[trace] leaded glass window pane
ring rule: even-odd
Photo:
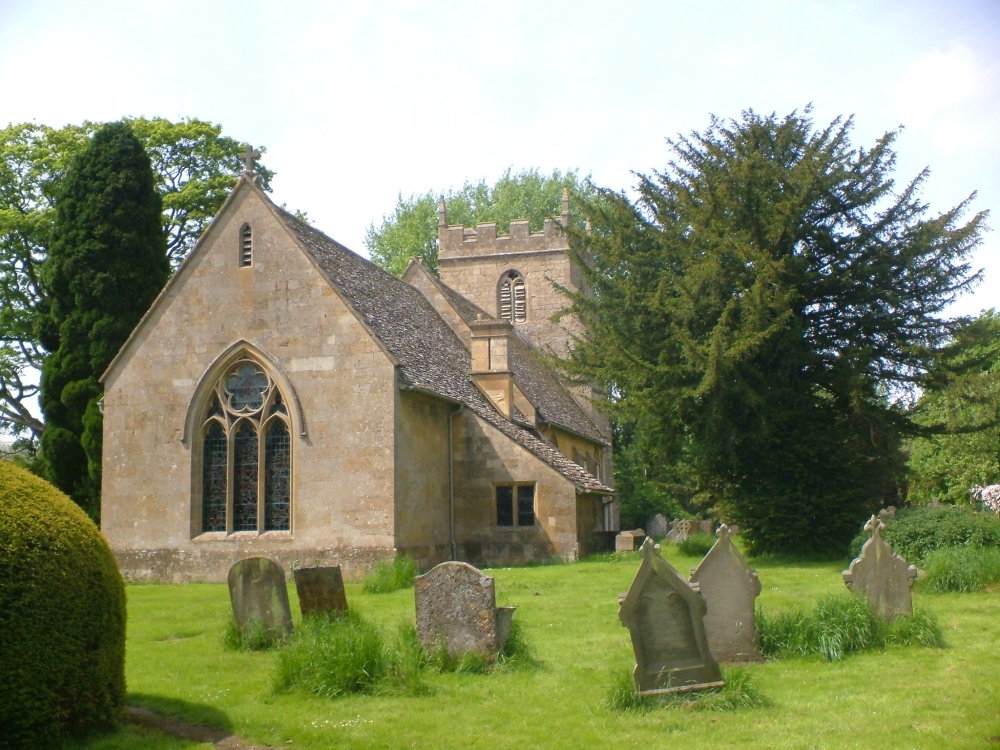
[[[233,491],[233,531],[256,531],[258,527],[257,518],[258,506],[258,436],[254,425],[247,421],[242,421],[236,433],[234,444]]]
[[[496,487],[497,521],[497,526],[514,526],[513,503],[513,487],[509,485]]]
[[[255,411],[263,405],[264,395],[268,387],[269,382],[267,376],[251,363],[243,363],[236,372],[232,373],[226,380],[225,388],[229,395],[229,401],[232,408],[237,411],[242,411],[246,410]]]
[[[202,513],[202,532],[226,531],[226,503],[228,443],[222,426],[213,420],[205,434],[203,444]]]
[[[535,522],[534,503],[534,485],[517,486],[517,510],[518,516],[517,523],[518,527],[533,526]]]
[[[265,531],[290,530],[290,439],[287,427],[283,421],[275,420],[269,428],[265,441],[265,501],[264,505],[265,521]]]

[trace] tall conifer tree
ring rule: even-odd
[[[589,207],[594,232],[575,232],[571,242],[587,272],[592,295],[577,295],[572,304],[590,333],[574,350],[569,369],[580,378],[605,383],[613,397],[613,416],[629,425],[648,460],[649,473],[667,483],[685,482],[688,497],[703,496],[745,527],[753,551],[839,552],[881,500],[891,498],[902,463],[901,438],[916,428],[902,407],[917,394],[956,325],[943,314],[947,305],[979,279],[968,263],[985,227],[985,212],[963,221],[969,200],[937,216],[918,197],[926,171],[898,190],[893,178],[895,132],[887,133],[868,150],[850,145],[850,119],[816,129],[807,111],[782,118],[746,112],[739,121],[713,120],[708,130],[672,141],[672,160],[665,170],[640,177],[637,201],[609,191]]]
[[[96,132],[87,148],[74,159],[60,186],[48,258],[41,269],[46,305],[38,320],[38,338],[48,351],[42,370],[40,399],[46,425],[42,440],[42,452],[51,480],[97,520],[99,516],[102,431],[99,378],[168,278],[169,264],[161,217],[162,201],[155,188],[150,159],[127,124],[110,123]]]

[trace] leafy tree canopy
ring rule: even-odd
[[[975,485],[984,486],[1000,482],[1000,314],[990,309],[977,318],[964,324],[943,352],[942,362],[912,410],[912,419],[926,430],[908,441],[908,499],[926,504],[936,498],[945,502],[967,505],[970,501],[969,489]]]
[[[150,160],[128,123],[112,123],[99,128],[85,149],[72,160],[58,188],[51,242],[40,275],[44,298],[35,317],[35,331],[42,346],[49,352],[43,363],[40,396],[46,426],[41,442],[43,459],[51,481],[97,519],[99,515],[102,423],[98,402],[103,392],[98,379],[169,277],[170,268],[162,222],[162,200],[156,189]]]
[[[435,272],[437,267],[438,202],[442,196],[445,200],[448,223],[474,227],[477,223],[496,222],[498,234],[508,233],[511,219],[529,219],[533,231],[541,230],[545,218],[560,214],[563,188],[578,196],[595,197],[594,189],[572,169],[563,174],[557,170],[546,176],[535,169],[530,169],[514,174],[509,167],[493,187],[484,181],[468,182],[459,190],[449,190],[443,194],[432,191],[405,199],[400,195],[393,213],[384,217],[379,227],[370,224],[364,241],[371,258],[377,264],[397,275],[401,275],[413,256],[421,255],[426,266]]]
[[[58,183],[74,157],[86,148],[99,123],[87,122],[58,129],[27,122],[0,129],[0,428],[36,440],[44,430],[43,422],[32,414],[28,405],[38,392],[36,376],[45,353],[33,332],[35,316],[44,298],[39,279],[39,267],[46,257],[55,214],[54,203]],[[219,208],[244,167],[239,155],[245,144],[222,135],[220,126],[194,119],[173,122],[160,118],[126,120],[152,160],[156,187],[163,200],[162,226],[167,238],[168,253],[174,267],[183,259]],[[273,173],[259,164],[257,169],[267,190]]]
[[[855,149],[850,142],[851,119],[815,128],[808,110],[782,117],[746,111],[738,121],[713,118],[707,130],[670,141],[672,160],[664,170],[640,176],[636,198],[604,190],[589,207],[594,233],[572,232],[572,245],[587,274],[593,296],[575,295],[572,309],[590,328],[566,366],[570,375],[605,385],[613,395],[612,416],[638,425],[651,468],[665,467],[688,480],[688,496],[709,496],[722,513],[743,525],[754,552],[840,552],[871,508],[893,492],[901,461],[900,440],[913,426],[902,404],[915,396],[958,323],[942,315],[947,305],[979,280],[967,262],[984,229],[985,212],[964,220],[971,198],[941,215],[932,215],[918,196],[926,171],[897,190],[892,177],[896,131],[887,133],[870,148]]]

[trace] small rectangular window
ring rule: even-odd
[[[535,484],[510,484],[496,486],[496,499],[497,525],[501,527],[530,527],[535,525],[535,510],[534,506],[535,494]]]
[[[513,497],[513,486],[497,486],[496,493],[497,526],[514,526]]]
[[[534,485],[523,485],[517,487],[517,504],[518,512],[517,525],[520,527],[533,526],[535,523],[534,500]]]

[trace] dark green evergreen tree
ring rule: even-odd
[[[102,430],[99,378],[170,275],[166,241],[161,218],[162,202],[155,185],[149,158],[127,123],[111,123],[96,131],[88,147],[72,161],[58,191],[55,220],[47,258],[42,266],[43,309],[38,319],[37,336],[48,352],[42,367],[40,401],[46,424],[41,443],[43,459],[52,482],[69,495],[97,521],[99,515]]]
[[[673,159],[665,170],[640,177],[636,201],[606,190],[589,208],[594,233],[574,232],[571,245],[587,266],[592,296],[575,296],[572,306],[591,331],[566,366],[572,375],[604,384],[612,395],[612,415],[622,424],[638,425],[650,474],[686,479],[688,498],[708,498],[727,519],[743,524],[753,552],[840,552],[876,504],[893,496],[902,464],[901,439],[913,426],[903,405],[913,398],[956,324],[942,315],[947,304],[977,281],[967,262],[984,229],[985,213],[963,220],[970,199],[936,217],[918,197],[926,171],[897,192],[892,179],[894,131],[886,134],[869,150],[850,145],[851,119],[815,129],[808,110],[782,118],[745,112],[739,121],[713,119],[708,130],[671,141]]]

